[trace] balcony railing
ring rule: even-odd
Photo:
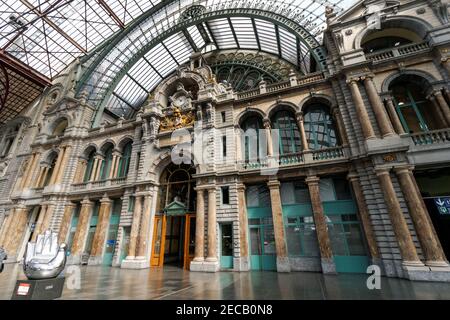
[[[380,51],[366,54],[366,59],[375,62],[380,62],[392,58],[405,56],[429,50],[429,46],[428,42],[422,42],[420,43],[409,44]]]
[[[347,155],[343,147],[332,147],[334,148],[329,148],[288,154],[280,155],[273,157],[269,162],[269,157],[263,159],[259,159],[250,161],[243,161],[239,163],[240,170],[252,170],[264,168],[273,168],[273,164],[283,167],[293,165],[299,165],[310,164],[320,162],[326,162],[332,160],[337,160],[346,159]],[[269,163],[271,164],[269,167]]]
[[[435,130],[431,131],[418,133],[409,134],[412,140],[415,145],[428,145],[445,143],[449,143],[450,141],[450,129],[445,129]]]
[[[98,189],[105,188],[113,186],[120,186],[126,183],[126,177],[120,177],[116,178],[103,180],[93,181],[77,183],[73,183],[72,186],[72,190],[75,191],[79,191],[91,189]]]
[[[324,160],[335,159],[343,158],[345,157],[343,148],[341,147],[336,147],[334,148],[327,148],[323,149],[315,150],[312,151],[312,157],[314,161]]]

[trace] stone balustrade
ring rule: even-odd
[[[442,129],[425,132],[415,133],[409,135],[413,141],[414,145],[430,145],[435,144],[450,143],[450,129],[446,128],[448,129]]]
[[[295,153],[280,155],[273,157],[275,160],[274,164],[277,164],[281,167],[296,165],[305,165],[314,164],[320,162],[324,162],[348,159],[348,155],[345,148],[341,146],[338,147],[328,148],[317,150],[309,150]],[[264,168],[268,168],[271,161],[269,161],[269,157],[261,159],[257,159],[250,161],[240,161],[237,167],[241,170],[252,170]]]
[[[423,52],[429,50],[429,46],[428,42],[423,42],[419,43],[409,44],[401,46],[388,49],[366,54],[366,59],[372,61],[376,63],[382,62],[389,59],[396,58],[409,55]]]

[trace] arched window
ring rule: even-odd
[[[163,172],[160,179],[159,198],[157,212],[162,212],[171,203],[175,201],[184,204],[187,211],[195,211],[195,198],[196,194],[194,190],[195,183],[195,179],[192,179],[192,176],[195,172],[195,168],[189,165],[183,164],[178,165],[171,163]]]
[[[273,129],[279,129],[279,147],[281,155],[299,152],[301,151],[301,139],[299,130],[297,124],[296,120],[291,112],[284,110],[280,110],[275,113],[272,118]]]
[[[132,146],[132,142],[128,142],[123,148],[123,151],[122,156],[119,163],[119,177],[123,177],[127,176],[129,169],[131,156]]]
[[[338,143],[334,124],[331,116],[330,116],[328,107],[324,106],[320,104],[315,104],[307,107],[304,117],[304,124],[305,132],[308,143],[310,149],[315,150],[324,148],[335,147]]]
[[[259,116],[255,115],[250,115],[241,123],[241,128],[244,132],[243,140],[240,140],[244,143],[243,147],[244,157],[246,163],[256,161],[260,158],[260,147],[259,130],[263,130],[262,120]]]
[[[393,48],[413,43],[419,43],[423,41],[423,39],[420,35],[423,31],[419,25],[409,25],[410,30],[403,27],[397,22],[392,21],[384,23],[382,29],[374,29],[368,32],[362,40],[361,43],[361,47],[366,54]]]
[[[56,125],[54,130],[53,131],[53,135],[56,136],[63,136],[68,125],[68,123],[67,119],[61,119]]]
[[[92,150],[89,154],[86,168],[83,180],[84,182],[88,182],[90,179],[93,169],[94,159],[96,152],[95,150]]]
[[[111,144],[106,150],[104,153],[104,159],[102,162],[102,164],[100,170],[100,178],[101,180],[105,180],[109,178],[110,170],[111,170],[112,160],[113,147]]]
[[[418,76],[412,75],[407,76],[402,76],[396,79],[388,88],[391,90],[397,113],[404,129],[406,133],[423,132],[439,128],[439,114],[432,104],[426,99],[425,92],[429,87],[429,85],[426,80]]]

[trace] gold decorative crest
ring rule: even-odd
[[[166,116],[165,118],[161,120],[160,127],[160,131],[166,131],[178,129],[183,127],[187,127],[193,125],[195,119],[194,114],[192,111],[186,112],[188,113],[182,114],[179,109],[180,108],[175,108],[173,114],[171,115]]]

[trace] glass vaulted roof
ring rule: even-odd
[[[186,62],[191,54],[196,51],[208,52],[213,50],[236,49],[254,50],[275,55],[289,62],[301,73],[308,73],[311,65],[310,59],[321,61],[320,38],[325,26],[325,6],[331,6],[338,13],[354,4],[355,0],[188,0],[13,0],[0,0],[0,49],[6,52],[47,77],[54,78],[76,58],[80,57],[83,73],[77,87],[77,94],[87,92],[88,102],[100,108],[106,108],[115,113],[126,117],[139,107],[152,89],[178,66]]]

